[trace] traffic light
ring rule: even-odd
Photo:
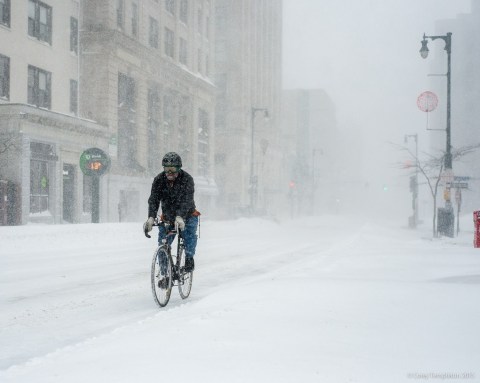
[[[409,184],[410,188],[410,192],[414,194],[415,195],[417,195],[418,191],[418,188],[416,176],[411,176],[410,178],[410,182]]]
[[[451,197],[451,195],[450,188],[445,188],[444,191],[443,196],[444,194],[444,200],[446,201],[450,201]]]

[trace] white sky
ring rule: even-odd
[[[284,0],[284,88],[324,88],[334,96],[367,93],[378,94],[380,80],[388,79],[394,85],[401,88],[402,83],[411,81],[406,77],[415,66],[419,68],[416,81],[425,77],[421,70],[423,63],[418,53],[423,32],[434,34],[434,21],[446,18],[455,18],[458,13],[470,12],[470,0],[288,0]]]

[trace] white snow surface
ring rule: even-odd
[[[457,238],[432,239],[428,224],[418,230],[346,216],[312,217],[281,222],[262,219],[241,219],[234,221],[203,221],[197,249],[193,288],[190,298],[182,301],[176,289],[166,309],[155,306],[150,287],[150,264],[157,240],[143,237],[142,223],[58,225],[33,225],[0,228],[0,382],[193,382],[335,382],[480,381],[480,249],[473,248],[473,225],[470,215],[462,221],[463,230]]]

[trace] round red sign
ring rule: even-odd
[[[420,110],[424,112],[430,112],[436,109],[436,108],[438,104],[438,99],[436,95],[432,92],[428,91],[424,91],[426,92],[421,93],[419,97],[417,99],[417,105]]]

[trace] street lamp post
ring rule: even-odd
[[[445,163],[444,161],[446,171],[452,171],[451,139],[451,47],[452,33],[450,32],[445,35],[437,36],[427,36],[424,34],[420,51],[421,57],[425,59],[428,57],[429,50],[427,44],[429,39],[433,40],[440,39],[444,40],[445,44],[445,48],[444,48],[447,53],[447,58],[448,62],[447,69],[447,115],[446,138],[446,146]]]
[[[254,174],[254,143],[255,117],[258,112],[263,112],[265,118],[269,118],[269,113],[267,108],[258,108],[252,107],[251,110],[251,149],[250,172],[250,207],[252,214],[255,210],[255,202],[257,190],[256,191],[257,183],[257,178]]]
[[[448,62],[447,67],[447,109],[446,142],[446,151],[444,160],[445,178],[447,180],[453,181],[452,159],[451,148],[451,51],[452,33],[448,32],[446,35],[434,36],[426,36],[424,32],[420,53],[422,58],[427,58],[429,51],[427,44],[429,39],[433,41],[437,39],[442,39],[445,43],[445,50],[447,53],[447,58]],[[453,210],[450,198],[450,188],[447,183],[446,187],[447,191],[445,194],[445,210],[441,213],[445,215],[438,226],[441,226],[440,231],[453,238],[453,231],[454,223]]]

